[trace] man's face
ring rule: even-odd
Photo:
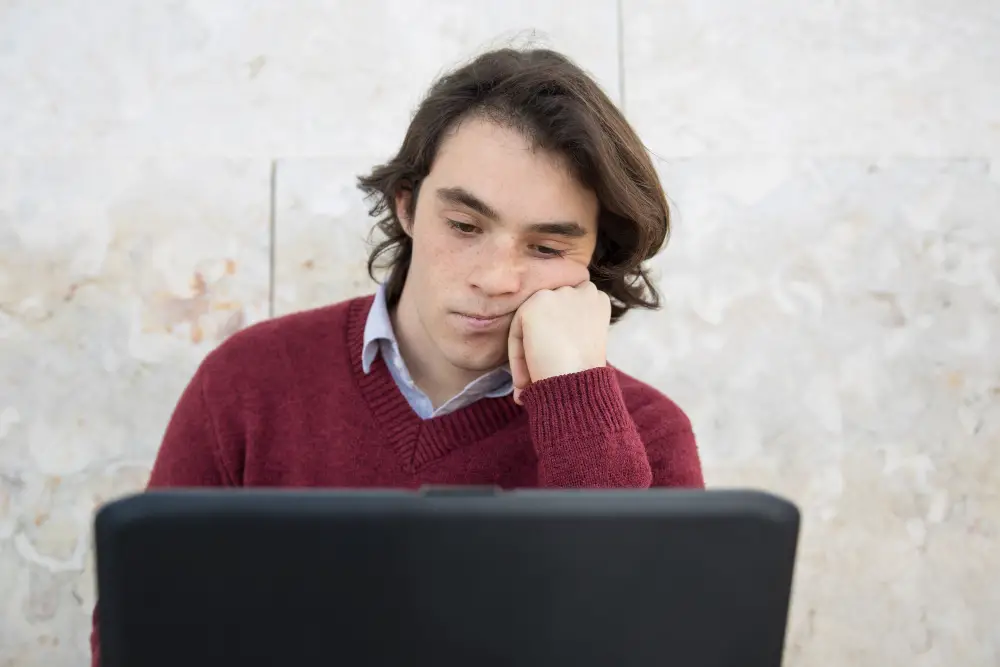
[[[514,311],[536,291],[578,284],[589,279],[588,267],[596,245],[599,205],[595,194],[582,186],[555,156],[533,148],[521,134],[483,120],[468,119],[444,139],[429,174],[421,185],[413,221],[404,220],[408,194],[397,197],[397,209],[413,240],[413,257],[396,315],[406,346],[422,367],[447,363],[452,370],[476,375],[505,363],[507,354],[507,336]]]

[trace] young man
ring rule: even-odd
[[[672,401],[651,387],[607,365],[605,354],[609,325],[631,308],[658,308],[659,298],[642,266],[665,242],[669,225],[665,195],[642,144],[614,105],[584,72],[555,52],[502,50],[487,54],[437,81],[419,108],[396,157],[360,180],[384,239],[369,258],[371,272],[386,258],[389,275],[376,294],[260,323],[231,337],[205,359],[177,405],[151,472],[150,487],[233,486],[418,488],[423,485],[489,484],[504,487],[703,487],[702,473],[690,421]]]

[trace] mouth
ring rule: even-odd
[[[510,313],[495,315],[488,315],[476,313],[468,313],[456,312],[453,314],[462,328],[473,331],[488,331],[501,328],[507,324]]]

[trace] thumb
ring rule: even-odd
[[[523,340],[523,328],[520,312],[516,312],[512,320],[508,340],[508,359],[514,386],[514,399],[517,404],[521,405],[520,392],[530,384],[530,380]]]

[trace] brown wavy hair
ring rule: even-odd
[[[369,214],[379,219],[371,233],[381,232],[382,239],[374,244],[368,263],[369,275],[375,280],[375,269],[389,269],[385,285],[390,306],[399,300],[412,257],[412,243],[395,211],[397,192],[411,191],[408,215],[412,220],[422,180],[428,175],[443,137],[463,119],[479,116],[523,133],[536,147],[560,156],[582,184],[595,192],[600,204],[597,245],[590,267],[591,281],[611,298],[613,323],[632,308],[659,309],[661,300],[644,264],[666,244],[670,229],[669,210],[666,197],[648,152],[622,114],[591,77],[565,56],[548,49],[521,50],[506,48],[484,54],[438,79],[417,109],[397,155],[357,180],[370,205]]]

